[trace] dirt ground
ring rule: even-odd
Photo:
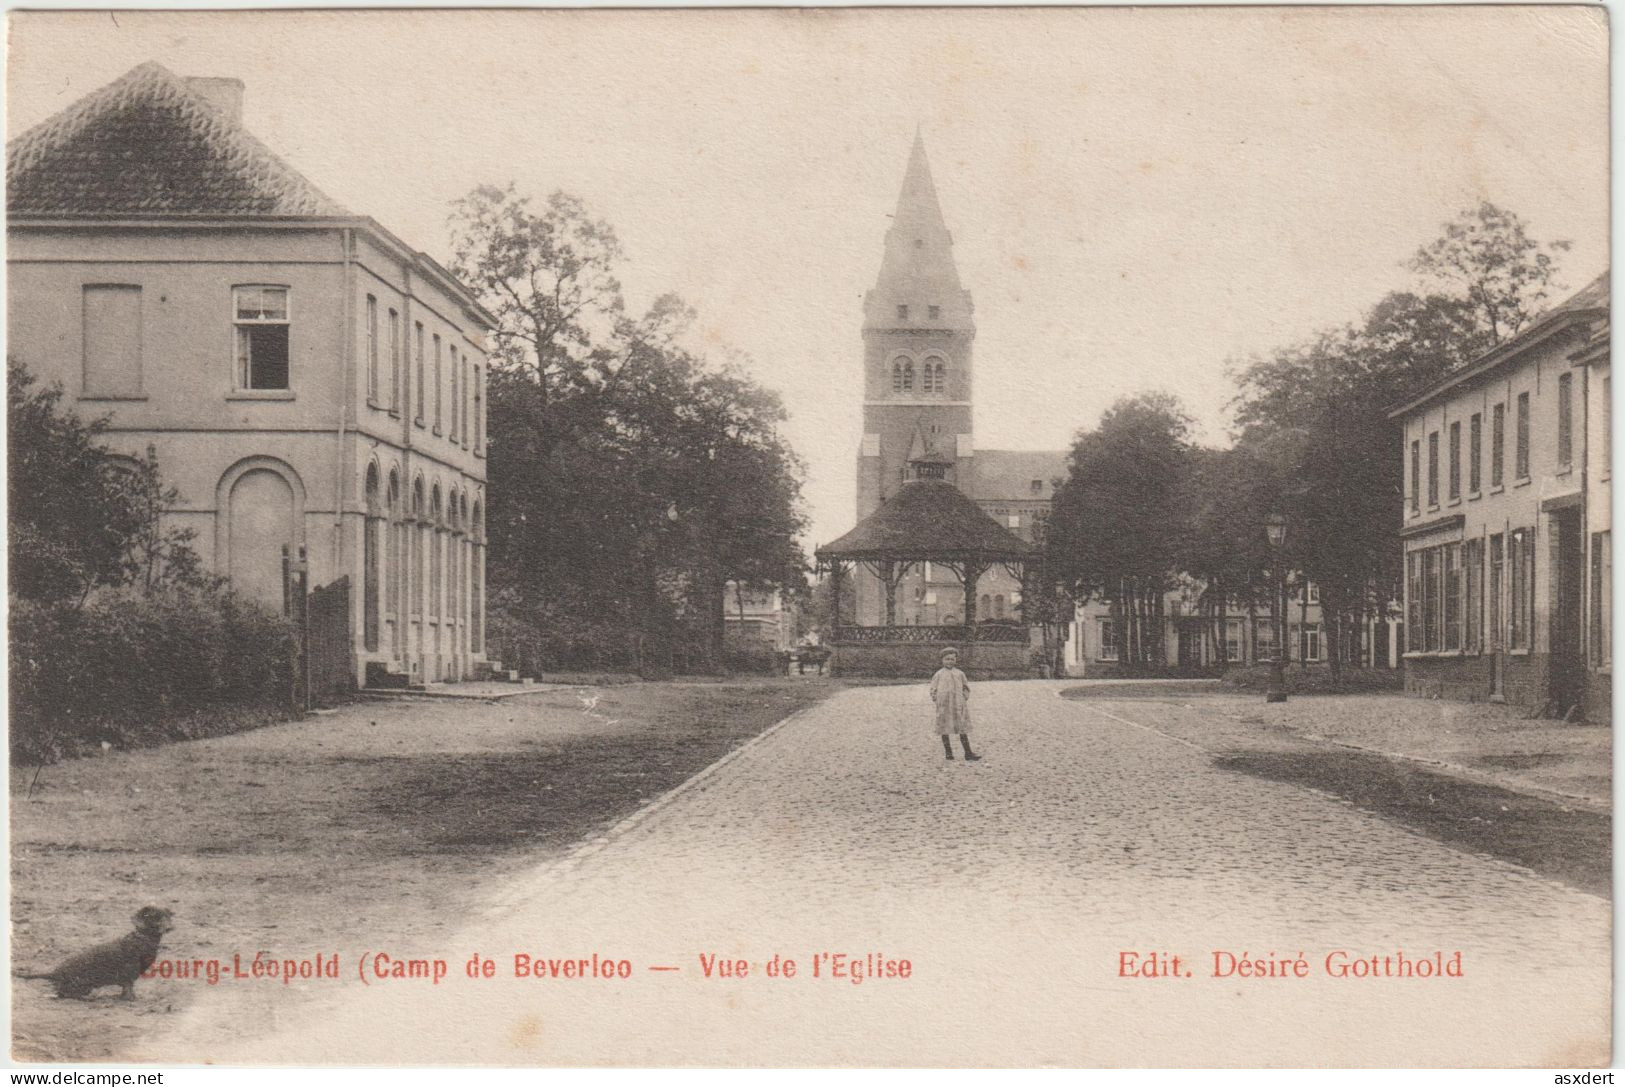
[[[308,720],[225,737],[67,762],[45,770],[31,799],[25,796],[32,774],[14,773],[11,793],[13,960],[15,970],[46,970],[69,953],[123,933],[134,909],[150,903],[173,909],[176,921],[161,956],[231,959],[355,950],[383,932],[394,946],[432,945],[497,878],[541,864],[634,811],[774,723],[840,689],[834,680],[799,678],[697,684],[671,683],[540,691],[496,703],[422,699],[358,703]],[[46,981],[17,981],[13,998],[13,1055],[20,1060],[114,1060],[201,998],[223,997],[231,986],[155,979],[137,983],[137,1000],[125,1003],[109,988],[90,1001],[55,1000]]]

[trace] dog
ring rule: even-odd
[[[20,978],[48,980],[55,986],[57,998],[86,999],[94,989],[115,985],[120,986],[122,999],[133,1000],[135,980],[154,963],[163,934],[173,927],[171,910],[145,905],[133,915],[134,931],[69,957],[49,972],[19,974]]]

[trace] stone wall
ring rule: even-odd
[[[1451,658],[1417,657],[1404,659],[1405,691],[1414,696],[1464,701],[1488,701],[1491,685],[1491,657],[1487,654]],[[1549,689],[1549,654],[1505,655],[1504,691],[1507,702],[1537,710],[1546,705]]]

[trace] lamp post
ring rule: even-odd
[[[1284,594],[1281,565],[1287,532],[1287,522],[1285,516],[1278,512],[1273,511],[1264,518],[1263,525],[1271,553],[1274,590],[1271,611],[1276,630],[1275,651],[1272,658],[1269,684],[1266,694],[1266,703],[1286,702],[1287,698],[1284,676],[1283,655],[1285,648],[1285,628],[1282,601]]]

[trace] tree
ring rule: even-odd
[[[1408,266],[1428,279],[1452,286],[1462,292],[1467,302],[1477,311],[1480,324],[1494,345],[1515,335],[1539,310],[1548,295],[1556,269],[1553,253],[1569,250],[1569,241],[1555,241],[1544,246],[1530,237],[1520,216],[1481,199],[1477,207],[1462,212],[1443,226],[1443,235],[1419,249]]]
[[[580,198],[555,190],[539,211],[510,184],[505,188],[483,184],[455,203],[449,221],[453,237],[453,271],[500,320],[495,337],[498,360],[511,369],[529,370],[537,380],[544,409],[555,384],[576,379],[591,368],[596,335],[621,315],[625,307],[616,270],[625,257],[614,229],[604,220],[592,218]]]
[[[164,488],[151,450],[145,458],[114,458],[100,442],[107,429],[106,417],[85,421],[61,407],[61,385],[41,386],[22,363],[8,358],[8,472],[10,591],[26,600],[81,603],[94,588],[133,584],[149,592],[167,584],[200,584],[206,581],[190,543],[192,532],[164,525],[161,510],[177,500],[174,490]]]
[[[762,589],[801,581],[799,463],[778,432],[785,413],[777,397],[745,377],[743,359],[721,366],[691,348],[694,311],[675,295],[663,295],[635,319],[625,313],[616,272],[624,257],[612,226],[591,216],[579,199],[556,192],[539,212],[512,190],[485,186],[457,203],[451,218],[457,269],[502,321],[497,338],[502,365],[492,372],[489,397],[489,578],[508,615],[524,615],[562,653],[615,654],[617,643],[660,656],[657,644],[693,646],[705,667],[719,667],[723,659],[723,585],[731,580]]]
[[[1121,660],[1135,668],[1163,661],[1163,595],[1172,587],[1185,516],[1181,503],[1189,461],[1189,417],[1176,398],[1163,392],[1122,398],[1104,413],[1097,429],[1077,435],[1068,461],[1069,474],[1055,496],[1047,537],[1046,574],[1057,581],[1080,603],[1096,596],[1109,604],[1119,641]]]

